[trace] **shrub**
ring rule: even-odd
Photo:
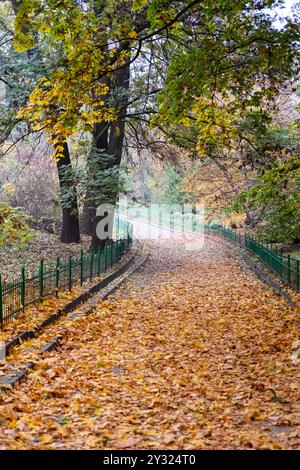
[[[4,245],[10,245],[15,243],[17,246],[22,247],[25,243],[33,238],[34,232],[29,228],[28,223],[29,217],[24,213],[20,209],[11,207],[10,205],[4,202],[0,202],[0,247]]]

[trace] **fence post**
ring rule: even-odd
[[[174,231],[174,211],[171,210],[170,213],[170,229],[173,229]]]
[[[196,209],[195,204],[192,209],[192,232],[193,234],[196,230],[197,221],[196,218]]]
[[[288,256],[288,281],[289,285],[291,281],[291,259],[289,254]]]
[[[108,247],[106,242],[104,250],[105,256],[105,270],[109,269],[108,268]]]
[[[39,283],[40,299],[44,298],[43,297],[44,289],[44,260],[42,259],[40,260],[39,277]]]
[[[111,250],[110,248],[110,266],[114,265],[113,264],[113,244],[111,240],[110,246]]]
[[[83,255],[83,250],[81,250],[80,253],[80,283],[81,287],[83,283],[83,264],[84,260]]]
[[[93,275],[93,262],[94,252],[95,251],[91,250],[90,255],[90,281],[92,281]]]
[[[129,245],[131,247],[133,243],[133,227],[132,225],[129,229],[129,234],[128,236],[127,234],[127,239],[129,235]]]
[[[97,256],[97,274],[98,278],[100,276],[101,268],[101,249],[99,246]]]
[[[69,280],[69,289],[71,292],[72,288],[72,256],[69,256],[68,268]]]
[[[26,268],[22,267],[21,272],[21,304],[24,312],[25,308],[25,269]]]
[[[122,255],[121,248],[121,240],[118,240],[117,247],[117,257],[118,261],[120,259]]]
[[[2,326],[3,323],[3,293],[2,282],[1,273],[0,276],[0,322]]]
[[[60,278],[60,257],[58,256],[56,260],[56,285],[55,283],[56,287],[56,297],[58,297],[59,284]]]

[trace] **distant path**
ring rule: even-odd
[[[299,316],[282,300],[248,271],[243,271],[223,245],[210,237],[200,252],[187,251],[182,241],[158,241],[148,244],[150,255],[148,263],[130,279],[89,318],[82,318],[70,324],[61,349],[50,354],[19,388],[0,398],[0,448],[64,448],[111,449],[140,448],[155,449],[300,448],[299,395],[299,367],[291,362],[292,346],[299,333]]]
[[[154,221],[141,218],[134,218],[123,215],[121,216],[132,224],[133,228],[134,238],[152,239],[153,240],[173,238],[180,238],[184,232],[186,236],[190,235],[194,236],[197,235],[190,230],[183,230],[175,225],[174,228],[168,227],[164,224],[161,225]],[[189,227],[189,225],[186,221],[186,227]],[[203,236],[200,232],[197,236]]]

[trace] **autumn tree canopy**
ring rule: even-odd
[[[224,158],[228,158],[223,170],[233,158],[235,168],[244,174],[247,166],[252,180],[253,162],[264,162],[265,155],[258,142],[271,132],[278,109],[278,100],[282,94],[296,79],[299,65],[299,32],[297,12],[278,26],[274,20],[273,11],[285,3],[279,0],[252,0],[239,2],[195,0],[176,1],[156,0],[11,0],[15,15],[11,56],[31,59],[30,67],[36,66],[35,74],[26,73],[26,67],[22,70],[28,90],[23,99],[15,105],[13,123],[7,127],[8,136],[16,126],[27,126],[28,132],[46,135],[50,143],[54,146],[62,192],[62,204],[68,211],[65,223],[74,223],[73,217],[78,218],[76,178],[73,171],[70,147],[78,146],[78,135],[87,137],[90,143],[90,150],[86,155],[86,184],[82,228],[93,236],[93,246],[97,249],[95,208],[102,201],[116,202],[120,188],[117,174],[124,148],[128,151],[128,138],[135,140],[139,148],[147,135],[156,135],[159,140],[190,152],[193,159],[211,159],[218,164]],[[238,184],[238,192],[245,186]]]

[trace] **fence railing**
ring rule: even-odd
[[[198,220],[196,214],[191,214],[191,218],[188,222],[189,230],[186,230],[186,221],[183,213],[171,211],[167,213],[160,209],[152,210],[151,206],[147,207],[137,207],[137,220],[141,220],[150,224],[155,223],[162,227],[167,227],[170,229],[179,230],[186,233],[196,234],[198,230],[203,230],[203,228],[208,232],[217,234],[247,249],[255,255],[288,285],[300,292],[300,260],[294,259],[289,255],[285,255],[276,248],[274,250],[271,244],[263,244],[251,236],[242,234],[236,230],[229,229],[221,225],[203,224],[203,221]]]
[[[283,255],[277,248],[273,249],[270,245],[264,244],[251,236],[242,234],[237,231],[226,228],[227,227],[219,226],[205,225],[205,229],[210,233],[215,233],[247,249],[255,255],[287,284],[297,291],[300,291],[300,260],[295,259],[288,255]]]
[[[24,266],[22,269],[19,277],[10,282],[3,281],[0,274],[0,325],[8,321],[14,317],[27,306],[33,304],[53,295],[58,296],[60,291],[71,290],[74,285],[81,285],[86,281],[98,277],[121,258],[124,253],[132,244],[132,225],[125,221],[117,219],[115,223],[115,237],[118,239],[108,242],[103,251],[99,250],[96,254],[92,251],[85,255],[81,250],[79,257],[74,257],[70,256],[66,261],[57,256],[55,265],[48,266],[45,260],[41,258],[38,269],[31,274],[27,274]]]

